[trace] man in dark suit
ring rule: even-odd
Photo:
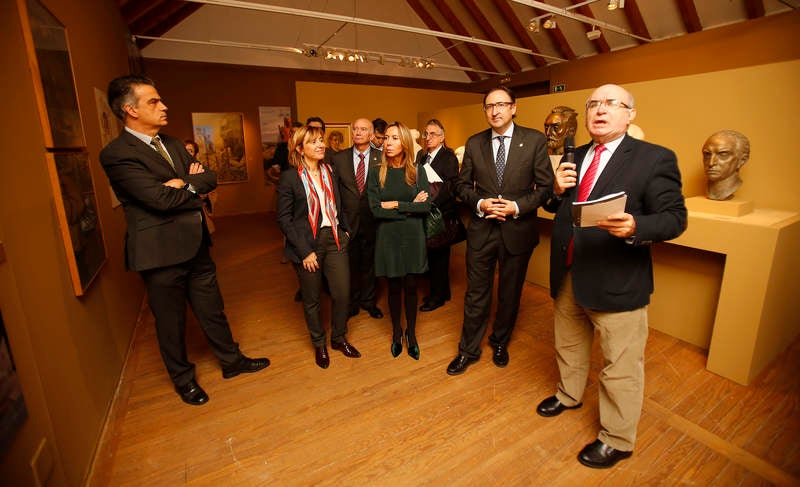
[[[216,174],[208,168],[193,160],[180,140],[158,133],[167,123],[167,110],[151,80],[138,74],[112,79],[108,91],[108,101],[116,116],[124,121],[125,127],[121,135],[102,150],[100,160],[118,199],[122,203],[127,220],[126,249],[126,267],[140,273],[147,287],[148,302],[154,315],[160,352],[176,390],[184,402],[195,406],[208,402],[208,396],[195,380],[194,365],[187,358],[185,341],[186,304],[188,300],[215,354],[221,363],[223,378],[230,378],[246,372],[255,372],[269,366],[267,358],[252,359],[243,355],[231,334],[217,282],[215,265],[209,254],[210,238],[201,209],[203,204],[198,194],[208,193],[216,187]]]
[[[560,378],[556,394],[543,400],[536,409],[540,416],[551,417],[580,406],[589,371],[592,345],[595,329],[599,331],[604,366],[599,375],[599,406],[601,429],[595,442],[586,445],[577,457],[581,463],[592,468],[608,468],[632,454],[643,400],[644,378],[644,351],[648,333],[647,305],[654,288],[649,244],[678,237],[686,227],[687,213],[681,191],[681,179],[675,154],[668,149],[631,138],[625,133],[636,114],[632,95],[618,85],[604,85],[593,92],[586,104],[586,125],[593,142],[575,150],[575,163],[562,162],[556,172],[553,195],[545,208],[556,213],[552,234],[550,284],[554,301],[555,344]],[[621,191],[628,195],[625,210],[608,216],[592,227],[574,227],[571,203],[593,199]]]
[[[436,119],[431,119],[426,124],[423,135],[425,147],[418,152],[416,162],[419,172],[429,166],[435,174],[435,177],[428,176],[432,201],[440,210],[445,221],[451,221],[455,218],[459,218],[455,188],[458,177],[458,161],[453,151],[445,145],[445,131],[441,122]],[[435,310],[451,299],[449,268],[450,258],[450,244],[437,248],[427,247],[430,282],[430,294],[424,298],[420,311],[427,312]]]
[[[351,126],[353,146],[337,153],[333,157],[337,181],[340,186],[343,210],[349,219],[348,224],[351,234],[350,242],[348,248],[350,263],[351,286],[350,317],[359,313],[359,306],[367,311],[372,318],[381,319],[383,314],[376,304],[375,250],[376,224],[367,200],[366,182],[369,171],[376,170],[380,162],[381,152],[370,148],[370,141],[372,134],[372,124],[368,119],[360,118],[353,122]]]
[[[457,188],[460,198],[474,212],[467,233],[467,287],[464,306],[464,320],[458,355],[448,366],[447,373],[454,376],[463,373],[469,365],[477,361],[481,353],[480,346],[490,313],[495,267],[499,262],[498,303],[492,334],[488,339],[493,348],[493,360],[496,366],[505,367],[509,360],[507,348],[517,317],[523,283],[531,254],[538,241],[536,222],[536,211],[550,193],[553,180],[553,171],[548,157],[546,137],[541,132],[513,124],[516,111],[515,95],[509,88],[501,86],[488,92],[483,102],[486,118],[491,128],[470,137],[467,142]]]

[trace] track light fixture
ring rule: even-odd
[[[608,10],[614,10],[618,8],[624,8],[625,4],[625,0],[609,0],[607,7]]]
[[[586,37],[590,40],[595,40],[599,38],[601,36],[602,32],[595,27],[597,26],[593,26],[592,30],[586,32]]]
[[[546,20],[545,21],[542,25],[545,29],[555,29],[557,26],[556,19],[555,21],[555,16],[552,16]]]
[[[539,19],[531,19],[527,27],[527,29],[531,32],[536,33],[540,32],[540,23]]]

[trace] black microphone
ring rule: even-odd
[[[564,140],[564,153],[560,164],[569,163],[574,164],[574,160],[575,146],[574,137],[570,136],[566,136]],[[568,188],[562,195],[563,198],[567,198],[572,188]]]

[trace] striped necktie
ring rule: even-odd
[[[150,143],[161,156],[171,165],[173,169],[176,169],[174,164],[171,158],[168,153],[165,149],[161,141],[159,135],[152,138]]]

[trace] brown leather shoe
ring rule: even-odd
[[[326,346],[322,344],[322,346],[315,347],[315,359],[316,363],[319,367],[325,369],[329,367],[330,361],[329,355]]]
[[[346,357],[353,358],[360,358],[361,356],[360,352],[351,344],[347,340],[343,340],[339,342],[333,341],[331,343],[331,348],[341,351]]]

